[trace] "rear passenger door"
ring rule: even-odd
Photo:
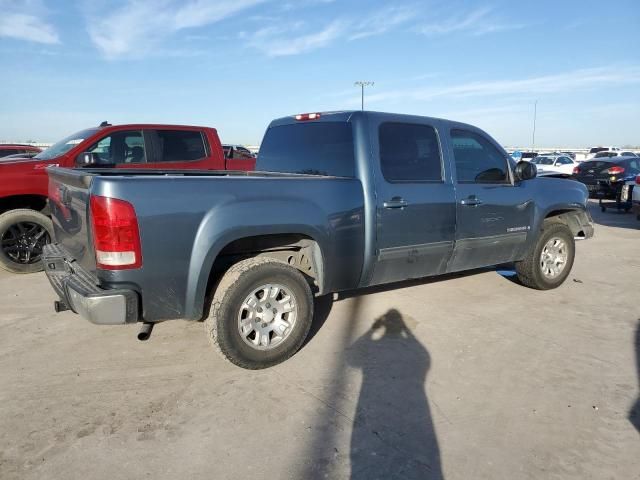
[[[454,160],[455,171],[457,227],[454,254],[449,271],[458,271],[499,264],[516,260],[525,244],[532,223],[534,206],[529,182],[514,183],[508,157],[486,136],[477,130],[451,129],[449,138],[451,155]]]
[[[453,250],[455,231],[455,194],[442,153],[438,132],[438,122],[422,118],[390,122],[371,114],[372,132],[377,132],[377,138],[372,139],[373,158],[380,161],[373,162],[376,181],[377,211],[377,260],[371,284],[377,284],[444,273]]]
[[[149,168],[172,169],[206,169],[210,167],[209,157],[210,151],[208,143],[203,132],[196,130],[164,129],[145,130],[145,134],[152,146],[147,160]]]

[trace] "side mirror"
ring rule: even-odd
[[[537,168],[535,164],[530,162],[525,161],[521,161],[516,164],[514,173],[516,180],[519,181],[529,180],[535,178],[537,175]]]
[[[92,166],[97,165],[101,163],[101,159],[97,153],[87,152],[83,152],[76,157],[76,165],[83,167],[84,166]]]

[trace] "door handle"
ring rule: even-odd
[[[408,206],[408,204],[405,200],[400,197],[393,197],[392,199],[383,203],[383,207],[389,209],[402,209]]]
[[[477,206],[482,205],[483,202],[475,196],[471,196],[466,199],[460,200],[460,204],[464,206]]]

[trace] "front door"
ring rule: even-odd
[[[416,118],[416,122],[376,122],[376,116],[371,116],[372,130],[378,132],[378,138],[372,146],[374,157],[379,159],[375,166],[377,205],[377,260],[371,284],[378,284],[444,273],[452,252],[455,233],[455,196],[449,173],[449,166],[444,163],[437,130],[437,122],[430,123],[425,119]]]
[[[456,197],[457,227],[455,248],[449,271],[458,271],[510,262],[517,259],[522,252],[531,226],[534,204],[531,193],[525,182],[514,183],[508,159],[489,138],[477,131],[454,129],[450,132],[450,148],[454,161],[456,177]]]

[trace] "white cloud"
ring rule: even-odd
[[[289,23],[283,21],[270,23],[278,23],[285,26],[275,27],[271,26],[260,29],[252,33],[240,32],[239,37],[247,41],[247,45],[257,49],[272,57],[280,56],[295,55],[327,46],[339,40],[356,40],[371,36],[383,34],[407,22],[414,17],[415,11],[406,7],[389,7],[375,12],[358,20],[346,17],[340,17],[328,23],[319,29],[315,29],[306,22],[297,21]],[[322,3],[328,3],[332,0],[322,0]]]
[[[12,2],[0,0],[0,37],[7,37],[22,40],[46,44],[54,44],[61,43],[58,34],[53,26],[44,20],[45,10],[40,1],[20,1]]]
[[[417,30],[424,35],[433,36],[444,35],[459,32],[474,35],[482,35],[502,31],[520,29],[526,25],[519,23],[506,23],[496,19],[491,14],[493,9],[488,7],[484,7],[466,13],[461,15],[456,15],[452,17],[420,26]]]
[[[640,84],[640,66],[636,65],[629,66],[613,66],[585,69],[580,69],[563,73],[533,77],[526,79],[490,81],[484,82],[471,82],[449,86],[434,86],[425,88],[394,90],[372,94],[367,97],[367,103],[402,100],[425,101],[443,97],[471,97],[517,95],[528,95],[549,94],[601,88],[625,85]]]
[[[146,54],[155,48],[166,39],[180,30],[213,24],[263,2],[264,0],[127,0],[118,8],[114,9],[109,5],[109,12],[95,11],[90,14],[88,29],[92,41],[107,58],[128,57],[137,57]]]
[[[354,33],[348,38],[354,40],[381,34],[385,33],[407,22],[415,17],[416,13],[413,8],[405,7],[393,7],[383,9],[364,19],[354,25]]]
[[[296,55],[311,50],[323,47],[331,43],[342,36],[346,30],[347,26],[345,22],[338,20],[332,22],[319,31],[308,33],[299,33],[303,31],[304,25],[300,23],[294,24],[288,28],[268,27],[259,30],[250,35],[245,32],[242,33],[241,38],[249,36],[248,45],[258,49],[270,56],[279,56]]]

